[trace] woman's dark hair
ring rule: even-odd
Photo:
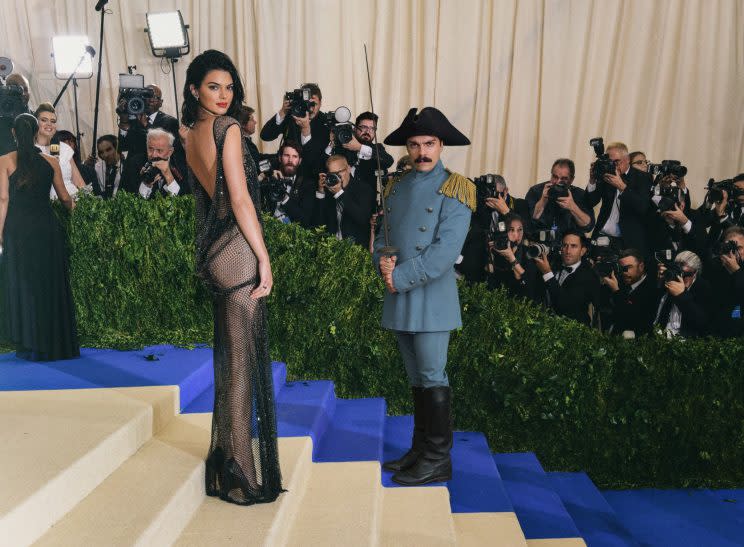
[[[40,171],[39,162],[45,162],[40,156],[40,151],[35,145],[34,138],[38,130],[38,121],[31,113],[24,113],[19,115],[15,118],[13,126],[17,147],[17,169],[19,185],[23,185],[35,178]]]
[[[183,104],[181,114],[183,123],[188,126],[193,125],[198,119],[199,103],[190,90],[191,85],[198,89],[208,72],[215,70],[227,71],[231,76],[233,81],[233,98],[226,115],[237,119],[240,113],[240,108],[244,98],[244,90],[240,76],[234,64],[226,54],[216,50],[207,50],[194,58],[188,67],[183,92]]]
[[[98,136],[97,143],[95,144],[99,145],[102,142],[106,142],[106,141],[110,142],[113,148],[117,150],[118,143],[118,139],[115,135],[111,134],[106,134],[99,137]]]

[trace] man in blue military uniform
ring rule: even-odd
[[[454,266],[462,248],[476,204],[476,187],[464,176],[447,171],[439,158],[444,145],[467,145],[471,142],[451,124],[438,109],[427,107],[418,112],[412,108],[399,127],[384,140],[385,145],[406,146],[415,169],[386,187],[385,216],[387,220],[389,241],[385,241],[385,231],[381,230],[375,241],[373,259],[385,281],[386,289],[383,310],[382,326],[395,332],[413,394],[414,404],[414,429],[411,449],[399,459],[384,463],[383,468],[394,472],[393,481],[409,486],[449,480],[451,476],[450,450],[452,445],[451,393],[445,368],[450,331],[461,326],[460,308]],[[396,254],[389,253],[388,246],[396,247]]]

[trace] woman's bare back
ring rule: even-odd
[[[210,197],[214,196],[217,171],[217,153],[214,134],[214,117],[196,123],[185,135],[185,147],[187,163],[196,179]]]

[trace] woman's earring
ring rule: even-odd
[[[193,95],[196,100],[200,99],[199,98],[199,97],[198,93],[194,92]]]

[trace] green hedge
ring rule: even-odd
[[[535,451],[547,469],[586,470],[601,487],[652,486],[739,486],[744,484],[744,343],[740,341],[689,340],[682,342],[655,337],[628,341],[604,335],[498,291],[489,293],[483,286],[460,286],[464,328],[452,334],[448,370],[455,394],[456,427],[486,432],[492,451]],[[84,197],[69,222],[72,279],[83,345],[123,348],[155,343],[186,344],[211,340],[212,326],[209,296],[193,276],[193,201],[189,198],[146,201],[125,194],[110,202]],[[391,414],[412,411],[403,367],[392,335],[379,327],[383,288],[364,249],[267,218],[265,228],[276,284],[269,302],[272,358],[287,362],[290,379],[328,378],[334,380],[340,397],[385,396]]]

